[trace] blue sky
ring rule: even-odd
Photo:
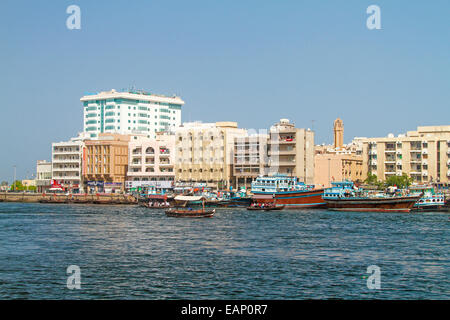
[[[13,165],[17,165],[18,179],[34,174],[36,160],[51,158],[51,142],[66,140],[82,130],[82,106],[79,99],[84,93],[132,86],[163,94],[178,94],[184,99],[183,120],[221,121],[226,120],[238,121],[240,128],[266,128],[281,118],[289,118],[299,127],[311,127],[313,119],[317,143],[332,143],[332,122],[337,117],[344,119],[346,143],[356,136],[383,136],[391,132],[396,134],[415,129],[419,125],[449,125],[450,111],[450,0],[421,1],[338,0],[330,1],[113,1],[39,1],[3,0],[0,12],[1,60],[0,90],[2,103],[0,107],[0,180],[12,181]],[[380,5],[382,30],[368,30],[366,26],[366,8],[372,4]],[[66,9],[71,3],[81,7],[81,30],[67,30],[66,25]]]

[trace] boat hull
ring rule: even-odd
[[[187,218],[210,218],[214,216],[215,210],[216,209],[210,210],[189,210],[173,209],[171,210],[167,210],[166,209],[165,214],[170,217]]]
[[[291,191],[275,193],[273,194],[274,198],[269,200],[263,199],[255,199],[255,203],[263,203],[274,202],[278,205],[284,205],[286,209],[295,209],[318,208],[324,208],[326,204],[322,197],[324,190],[322,189],[316,189],[318,190],[302,191]],[[263,193],[255,192],[254,195],[271,195],[271,193]]]
[[[346,211],[369,212],[402,212],[407,213],[411,211],[414,205],[420,198],[420,197],[405,197],[383,198],[355,198],[325,199],[325,201],[329,210],[338,211]]]

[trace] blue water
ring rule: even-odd
[[[103,206],[0,203],[0,298],[39,299],[319,299],[327,298],[364,299],[450,299],[449,213],[350,213],[321,210],[266,212],[256,212],[239,209],[219,209],[213,219],[183,219],[166,217],[164,212],[133,206]],[[81,270],[81,289],[69,290],[66,286],[67,276],[66,270],[69,265],[78,265]],[[381,289],[370,290],[367,286],[368,265],[378,265],[381,271]]]

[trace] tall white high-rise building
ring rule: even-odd
[[[164,96],[141,91],[130,91],[118,92],[114,90],[84,96],[79,100],[83,102],[84,116],[84,132],[89,134],[91,138],[98,137],[98,133],[104,133],[135,134],[144,135],[150,138],[156,138],[156,132],[163,131],[172,131],[181,124],[181,108],[184,104],[183,100],[177,96],[169,97]]]

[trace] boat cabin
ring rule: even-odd
[[[281,174],[271,176],[261,176],[257,177],[255,181],[252,182],[251,187],[251,193],[274,193],[296,191],[305,190],[313,190],[315,186],[311,185],[307,185],[304,183],[298,181],[297,177],[291,177]]]
[[[343,197],[354,194],[355,189],[354,188],[354,183],[351,181],[343,181],[339,182],[332,182],[332,187],[330,188],[325,188],[323,198],[326,199],[335,199]]]

